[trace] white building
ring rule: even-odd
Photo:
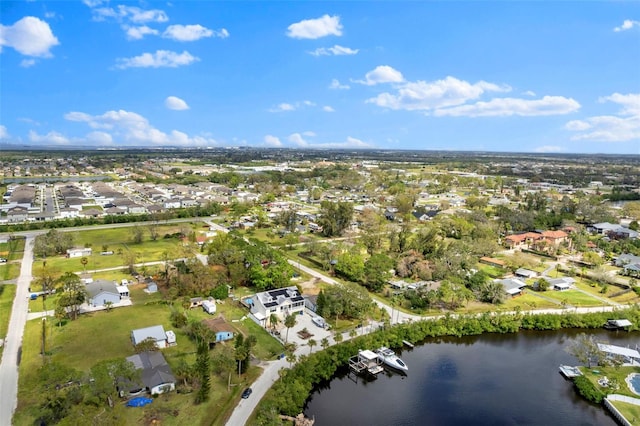
[[[265,326],[268,318],[274,313],[282,320],[288,315],[300,313],[304,311],[304,299],[300,294],[298,290],[295,286],[286,287],[258,293],[252,298],[250,303],[251,307],[251,313],[262,326]]]

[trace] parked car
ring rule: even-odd
[[[0,263],[6,263],[7,261],[7,259],[5,258],[0,257]]]
[[[241,397],[244,399],[248,399],[252,392],[252,389],[250,388],[246,388],[242,393]]]

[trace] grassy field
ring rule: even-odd
[[[26,239],[22,238],[16,238],[11,240],[6,243],[0,243],[0,257],[5,257],[8,261],[17,260],[21,260],[23,256],[24,248]]]
[[[161,261],[166,254],[171,258],[185,256],[185,248],[180,240],[172,238],[168,239],[160,238],[155,241],[148,240],[138,244],[133,244],[124,240],[116,243],[113,237],[106,236],[101,239],[96,234],[93,246],[93,254],[87,257],[88,262],[86,266],[82,265],[81,258],[67,258],[63,256],[54,257],[46,259],[47,267],[61,273],[70,272],[94,271],[126,265],[129,253],[135,253],[135,263],[140,263]],[[34,262],[33,275],[39,274],[42,267],[42,259]],[[114,255],[100,255],[102,245],[106,245],[109,251],[113,251]],[[120,234],[121,229],[105,231],[109,233],[115,231]],[[96,242],[100,243],[99,247]]]
[[[93,365],[103,360],[125,357],[134,354],[129,335],[132,329],[161,324],[167,330],[175,330],[178,346],[162,349],[167,361],[174,369],[182,358],[192,364],[195,359],[196,346],[181,329],[175,329],[170,322],[170,306],[164,303],[162,293],[145,294],[142,285],[134,285],[129,287],[134,306],[85,314],[75,321],[68,321],[60,327],[54,318],[46,322],[48,359],[87,372]],[[118,402],[113,413],[123,419],[123,424],[149,424],[154,419],[165,425],[181,425],[186,423],[207,425],[214,424],[221,425],[239,399],[241,391],[260,374],[260,369],[254,366],[243,376],[232,375],[232,387],[227,391],[227,377],[212,376],[212,389],[209,402],[199,405],[193,404],[194,394],[182,394],[174,393],[156,398],[153,404],[141,409],[128,409]],[[31,320],[26,325],[20,370],[19,407],[13,422],[17,425],[32,425],[37,414],[35,407],[42,402],[38,387],[38,370],[43,361],[40,352],[42,324],[41,320]],[[259,358],[273,358],[283,350],[281,344],[248,318],[242,319],[247,311],[229,299],[218,305],[218,312],[224,315],[230,325],[246,335],[253,334],[259,341],[253,352]],[[210,317],[201,309],[194,309],[188,312],[189,318],[198,320]],[[41,310],[42,302],[39,298],[33,306]],[[218,345],[213,351],[222,349]]]
[[[611,401],[612,403],[623,415],[632,425],[640,425],[640,406],[618,401]]]
[[[7,331],[13,302],[16,292],[16,285],[0,285],[0,338],[5,338]]]
[[[18,278],[20,274],[20,269],[21,267],[20,263],[6,263],[4,264],[0,264],[0,281],[10,280]]]
[[[567,303],[565,304],[581,307],[595,306],[599,306],[603,305],[603,302],[588,295],[576,290],[557,291],[549,290],[541,293],[543,296],[557,300],[561,303]]]

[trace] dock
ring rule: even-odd
[[[413,344],[410,342],[406,340],[402,340],[402,343],[406,346],[410,348],[414,348],[414,344]]]
[[[384,370],[383,369],[381,362],[377,354],[370,350],[361,350],[357,355],[349,359],[349,366],[350,370],[358,374],[367,373],[373,376],[375,376]]]
[[[633,325],[629,320],[625,319],[610,319],[604,324],[604,328],[610,330],[627,330]]]
[[[561,374],[566,378],[568,379],[572,379],[576,377],[581,376],[582,374],[578,367],[565,365],[560,365],[559,369]]]

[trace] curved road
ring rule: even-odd
[[[11,425],[13,413],[17,406],[18,373],[19,357],[25,325],[27,320],[29,288],[32,278],[33,248],[34,236],[30,235],[26,240],[20,275],[17,281],[16,293],[13,305],[0,368],[0,425]]]

